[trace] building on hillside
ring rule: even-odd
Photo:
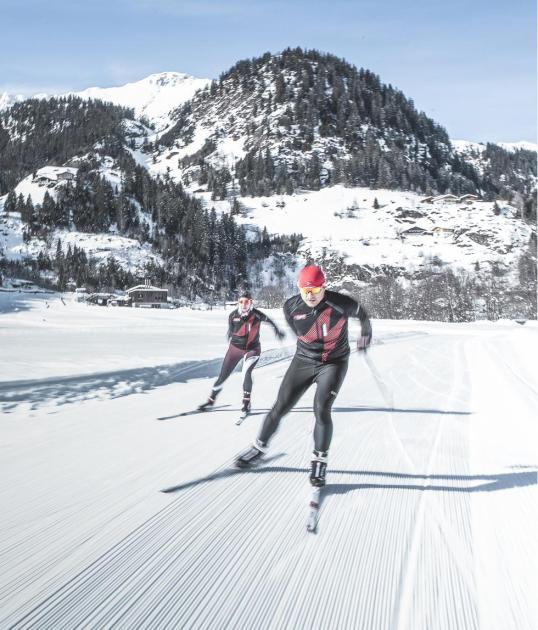
[[[440,195],[433,198],[433,203],[457,203],[461,200],[458,196],[451,194],[443,194],[445,195]]]
[[[71,171],[69,171],[65,170],[67,171],[62,171],[58,173],[57,174],[57,180],[60,181],[71,181],[75,179],[75,174]]]
[[[426,235],[431,236],[432,232],[418,226],[414,226],[400,233],[401,237],[414,236],[421,236]]]
[[[137,307],[146,307],[161,308],[164,304],[165,308],[168,304],[168,291],[148,284],[138,285],[126,291],[127,294],[131,301],[132,306]]]
[[[34,179],[35,183],[42,184],[50,184],[56,182],[55,178],[49,175],[41,174],[40,174]]]
[[[463,195],[459,198],[460,202],[465,202],[463,203],[471,204],[475,201],[480,201],[481,199],[478,195],[472,194],[467,194]]]
[[[453,237],[454,233],[453,229],[440,226],[435,226],[432,231],[434,236],[442,237],[446,238]]]

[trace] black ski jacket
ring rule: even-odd
[[[230,340],[231,345],[243,350],[250,350],[260,345],[260,328],[261,322],[266,322],[270,324],[277,335],[281,334],[276,324],[264,313],[254,308],[245,316],[241,316],[237,309],[231,312],[229,316],[229,323],[227,336]]]
[[[323,300],[314,308],[309,307],[303,300],[300,294],[293,296],[286,301],[283,308],[286,319],[291,328],[297,336],[297,346],[296,355],[317,362],[338,362],[347,358],[350,352],[348,336],[348,317],[359,318],[361,325],[361,335],[371,337],[372,332],[370,320],[364,308],[350,297],[330,290],[326,290]]]

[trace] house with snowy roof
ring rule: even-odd
[[[433,198],[433,203],[457,203],[461,200],[458,196],[451,194],[443,194],[445,195],[440,195]]]
[[[167,289],[155,287],[146,282],[145,284],[136,286],[131,288],[126,291],[127,295],[130,299],[132,306],[137,307],[141,306],[146,307],[161,308],[162,304],[167,305],[168,297],[168,293]]]
[[[33,180],[35,183],[48,185],[49,184],[55,184],[61,181],[71,181],[75,179],[77,171],[77,168],[48,166],[40,169],[35,173]]]
[[[74,168],[73,170],[67,170],[61,171],[57,173],[57,180],[60,181],[71,181],[75,179],[75,173],[73,172]]]
[[[474,194],[464,194],[459,198],[460,202],[463,202],[469,204],[473,203],[475,201],[480,201],[481,199],[478,195]]]
[[[454,231],[452,228],[448,228],[443,226],[437,226],[433,228],[432,232],[434,236],[439,237],[445,238],[449,238],[453,237],[454,233]]]
[[[401,232],[401,236],[403,237],[412,236],[418,236],[427,235],[431,236],[432,232],[419,226],[416,226],[416,225]]]

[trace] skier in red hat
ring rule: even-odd
[[[370,343],[372,335],[370,320],[364,308],[353,299],[343,294],[326,289],[326,280],[322,269],[315,265],[308,265],[300,271],[297,284],[300,292],[286,301],[283,310],[289,325],[297,337],[297,349],[280,387],[276,401],[262,424],[261,430],[253,445],[236,459],[236,467],[247,468],[256,466],[265,454],[269,441],[278,428],[281,418],[288,413],[314,382],[317,386],[314,402],[315,427],[314,432],[314,450],[311,463],[310,482],[314,487],[321,487],[325,485],[328,452],[333,432],[331,409],[346,374],[350,351],[348,337],[348,317],[359,318],[361,326],[361,334],[357,341],[357,349],[364,352]]]

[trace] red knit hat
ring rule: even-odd
[[[308,265],[302,269],[299,273],[298,278],[298,284],[299,288],[303,288],[320,287],[325,284],[325,276],[320,266],[312,265]]]

